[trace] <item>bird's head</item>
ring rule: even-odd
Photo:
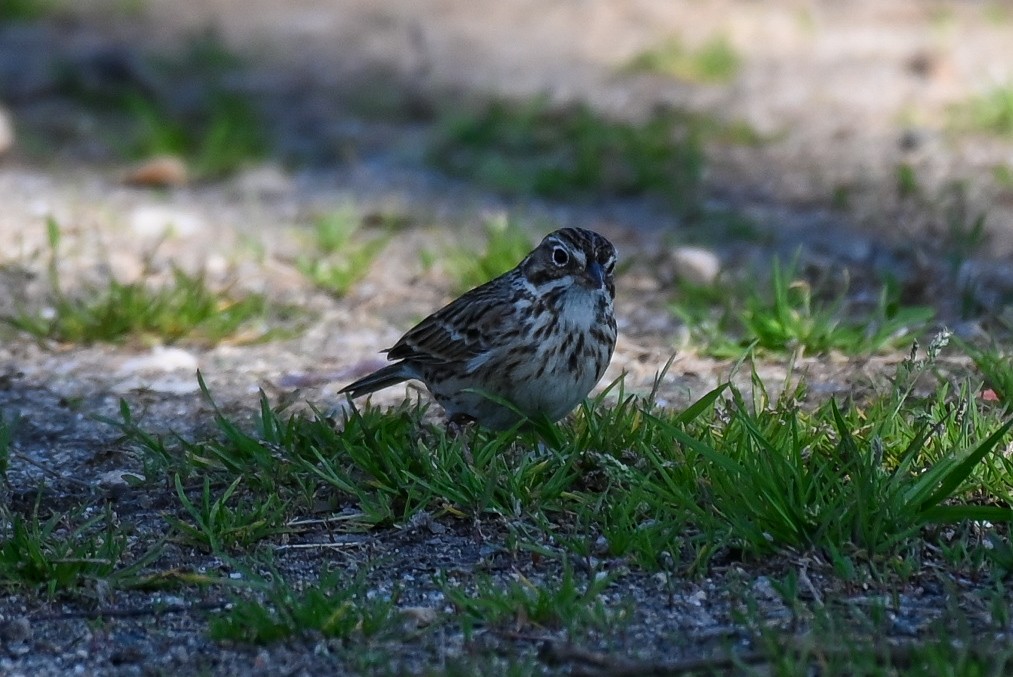
[[[617,256],[615,248],[609,240],[595,232],[579,228],[563,228],[548,234],[521,265],[524,274],[534,285],[568,286],[576,284],[593,291],[604,290],[614,299],[615,289],[613,279]]]

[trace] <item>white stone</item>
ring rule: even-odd
[[[111,391],[116,394],[124,394],[132,392],[144,391],[172,395],[187,395],[199,391],[199,385],[195,374],[184,377],[176,375],[157,377],[137,375],[131,375],[111,387]]]
[[[707,286],[713,284],[721,270],[720,260],[712,251],[700,247],[687,246],[675,248],[672,252],[672,261],[676,275],[679,279],[694,285]]]
[[[179,236],[188,236],[206,229],[207,225],[204,219],[195,214],[171,207],[156,205],[145,205],[135,209],[130,217],[130,226],[134,233],[143,237],[162,237],[168,233]]]
[[[194,354],[180,348],[156,346],[148,354],[135,357],[126,360],[120,365],[118,372],[122,375],[132,374],[142,372],[163,372],[180,371],[195,372],[199,365],[198,359]]]
[[[98,485],[106,489],[121,488],[125,488],[129,487],[132,481],[142,481],[143,477],[133,472],[123,469],[104,472],[100,474],[97,479]]]

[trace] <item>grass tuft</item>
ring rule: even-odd
[[[697,212],[703,157],[692,118],[673,112],[659,113],[641,126],[604,118],[582,103],[559,108],[540,98],[526,103],[494,101],[479,109],[445,116],[428,156],[439,169],[453,175],[475,180],[510,194],[530,194],[552,198],[609,194],[620,196],[654,194],[667,198],[682,215]]]
[[[958,339],[957,342],[972,360],[984,379],[983,388],[990,388],[996,400],[1008,411],[1013,409],[1013,364],[1010,357],[1000,346],[993,344],[987,347],[979,346]]]
[[[876,402],[864,409],[853,405],[844,410],[833,399],[810,413],[800,407],[805,395],[802,385],[787,389],[774,401],[754,373],[752,401],[733,387],[718,416],[728,423],[719,429],[691,431],[661,421],[679,446],[671,451],[658,448],[646,450],[657,472],[656,490],[666,501],[686,511],[704,539],[758,554],[787,548],[819,551],[832,562],[856,556],[865,561],[882,561],[911,547],[925,526],[973,520],[1010,521],[1013,515],[1008,506],[972,504],[953,500],[985,480],[993,453],[1007,436],[1013,421],[999,423],[965,410],[963,435],[943,434],[950,413],[931,404],[927,410],[911,407],[905,392]],[[889,427],[870,428],[867,422],[890,421]],[[690,482],[683,464],[692,468]]]
[[[1013,136],[1013,86],[1008,85],[995,88],[981,95],[973,97],[966,101],[953,107],[951,111],[951,123],[957,130],[983,133],[1006,137]]]
[[[238,597],[228,610],[210,620],[209,633],[213,639],[265,644],[291,638],[321,636],[331,638],[368,640],[390,632],[400,625],[400,617],[396,611],[397,595],[387,599],[371,596],[362,579],[347,583],[348,574],[342,570],[321,575],[316,584],[300,590],[292,587],[281,576],[275,575],[270,582],[262,582],[253,586],[253,592],[260,595]]]
[[[515,267],[534,247],[530,234],[516,222],[505,217],[488,220],[485,224],[486,244],[477,257],[474,248],[451,248],[446,259],[446,266],[456,281],[456,291],[463,292],[469,290],[493,279]]]
[[[625,67],[627,71],[656,73],[670,76],[690,83],[726,83],[732,80],[740,71],[742,59],[725,36],[715,36],[694,51],[687,48],[679,37],[671,37],[656,47],[643,52],[634,57]]]
[[[92,286],[72,295],[64,290],[59,270],[59,245],[61,236],[58,224],[51,218],[48,222],[50,254],[48,278],[51,289],[51,307],[37,311],[21,311],[2,320],[12,326],[36,337],[74,343],[119,342],[130,338],[153,342],[187,341],[214,345],[234,335],[254,321],[264,319],[272,309],[263,295],[253,294],[237,297],[210,289],[202,272],[193,276],[173,266],[171,282],[154,287],[143,280],[126,284],[111,278],[105,287]],[[270,336],[270,330],[263,330],[244,337],[245,341],[264,340]]]
[[[438,577],[437,581],[448,601],[454,606],[458,620],[468,638],[476,627],[494,628],[504,627],[517,631],[527,630],[531,628],[552,629],[565,628],[572,634],[585,628],[601,628],[618,624],[630,613],[628,608],[613,608],[601,597],[611,584],[608,576],[591,575],[581,583],[569,563],[564,563],[560,577],[554,581],[534,582],[520,575],[506,584],[501,584],[488,577],[480,577],[469,586],[470,591],[447,580],[445,576]]]
[[[199,179],[218,179],[264,157],[271,146],[268,129],[253,98],[236,84],[245,66],[241,58],[227,49],[214,30],[194,36],[180,51],[169,55],[143,55],[135,59],[121,56],[122,61],[106,67],[116,69],[118,77],[95,75],[95,66],[65,65],[60,74],[60,93],[90,107],[111,130],[107,135],[109,146],[127,158],[142,159],[168,154],[184,158],[192,175]]]
[[[240,93],[212,88],[193,111],[175,112],[166,102],[138,93],[126,93],[121,105],[133,124],[132,134],[128,135],[124,152],[129,157],[141,159],[164,155],[175,155],[186,159],[189,168],[196,177],[203,179],[217,179],[265,156],[268,148],[267,134],[252,101]]]
[[[76,590],[99,581],[126,581],[156,556],[159,550],[157,545],[130,566],[123,566],[123,560],[128,559],[130,535],[113,512],[111,506],[99,511],[76,509],[64,513],[53,511],[45,518],[40,511],[41,493],[29,515],[22,515],[2,508],[0,515],[0,589],[27,588],[42,592],[51,600],[58,593]]]
[[[871,310],[849,307],[844,291],[828,302],[820,299],[814,286],[798,274],[794,263],[784,267],[775,257],[766,285],[737,285],[721,280],[711,286],[680,285],[680,298],[670,306],[672,312],[685,321],[694,339],[705,353],[724,358],[740,357],[749,346],[773,352],[794,352],[800,349],[817,354],[838,351],[848,354],[865,354],[895,348],[926,328],[935,313],[930,307],[900,305],[895,287],[887,284],[880,290],[876,304]]]
[[[314,224],[314,240],[311,253],[301,256],[296,263],[299,270],[320,289],[340,297],[346,295],[356,283],[364,277],[377,257],[381,254],[389,239],[386,234],[366,238],[359,236],[364,220],[354,208],[348,207],[319,217]]]
[[[174,481],[177,496],[191,522],[174,518],[169,519],[169,523],[180,536],[180,540],[194,545],[210,553],[219,555],[235,550],[246,548],[266,538],[287,532],[284,526],[285,507],[277,496],[269,494],[267,498],[254,498],[250,493],[237,493],[243,480],[242,476],[231,482],[217,498],[213,493],[210,479],[205,476],[198,500],[191,499],[180,478],[177,474]]]

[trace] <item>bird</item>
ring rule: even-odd
[[[468,291],[419,322],[383,353],[392,363],[342,388],[339,393],[354,399],[411,379],[421,381],[455,426],[475,422],[493,430],[508,429],[526,420],[543,417],[553,422],[565,416],[581,402],[602,377],[612,358],[617,338],[617,325],[614,313],[616,249],[607,238],[591,230],[567,226],[550,233],[509,272]]]

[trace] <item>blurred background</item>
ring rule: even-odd
[[[246,286],[284,288],[287,280],[308,281],[358,307],[380,294],[427,306],[499,271],[553,226],[575,223],[602,230],[626,249],[628,290],[658,294],[660,309],[683,303],[682,312],[629,311],[627,325],[649,331],[700,320],[678,285],[702,288],[768,268],[774,255],[834,299],[845,293],[858,304],[934,308],[936,317],[977,332],[984,318],[1002,317],[1013,286],[1005,260],[1013,247],[1013,4],[1002,2],[889,1],[511,0],[501,2],[370,0],[0,0],[0,237],[9,261],[44,260],[47,217],[58,224],[65,238],[110,227],[103,237],[82,239],[73,252],[127,280],[141,276],[155,240],[162,255],[209,270],[239,271]],[[459,273],[443,252],[462,242],[486,258],[484,267]],[[414,281],[432,269],[454,277],[433,297],[416,290]],[[381,310],[394,325],[419,315],[412,307]],[[32,299],[31,287],[8,282],[17,297]]]

